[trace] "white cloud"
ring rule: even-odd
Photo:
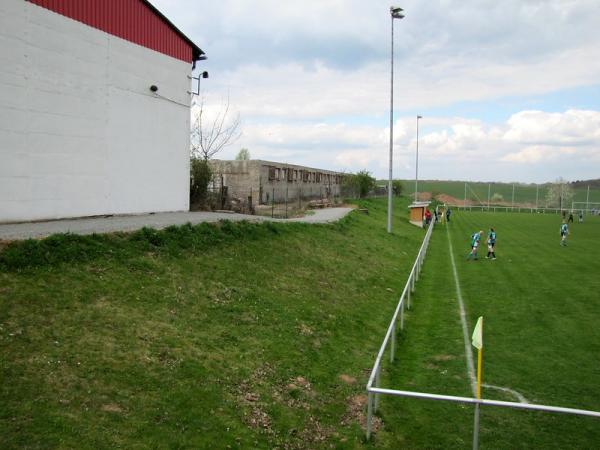
[[[600,160],[600,99],[586,100],[586,110],[575,102],[571,109],[546,107],[554,112],[535,111],[527,104],[513,106],[514,114],[502,123],[487,123],[483,117],[438,117],[428,110],[439,107],[452,112],[453,105],[475,102],[493,107],[494,102],[535,96],[560,95],[561,91],[599,85],[600,73],[600,3],[596,0],[481,0],[477,2],[403,0],[407,18],[396,22],[395,109],[398,118],[395,128],[395,172],[404,177],[414,176],[415,119],[401,116],[418,112],[426,116],[420,138],[420,170],[425,178],[549,180],[561,175],[570,178],[597,177],[593,164]],[[253,157],[352,170],[367,168],[380,177],[387,176],[389,89],[389,2],[382,0],[307,0],[303,2],[282,2],[278,0],[205,0],[199,8],[195,0],[153,0],[154,4],[206,51],[209,59],[198,67],[210,71],[210,78],[201,82],[208,108],[218,108],[222,98],[230,96],[232,109],[241,113],[244,134],[235,147],[223,152],[233,157],[240,146],[249,148]]]
[[[593,165],[600,161],[600,136],[599,131],[600,111],[569,110],[562,113],[544,113],[537,111],[524,111],[514,114],[503,124],[490,125],[478,120],[455,118],[427,118],[428,122],[439,130],[421,133],[419,138],[420,170],[424,178],[478,179],[496,180],[529,180],[533,178],[543,181],[562,176],[577,178],[576,169],[585,174],[585,166],[589,177],[598,176]],[[289,124],[248,124],[239,145],[251,149],[252,157],[281,160],[339,170],[369,170],[379,177],[387,177],[389,148],[389,129],[385,127],[355,126],[344,124]],[[396,176],[406,178],[413,177],[416,141],[414,118],[400,118],[395,125],[394,156]],[[570,125],[579,127],[575,139]],[[548,165],[548,170],[540,170],[540,164]],[[238,148],[229,150],[233,155]]]

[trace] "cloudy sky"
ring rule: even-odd
[[[543,182],[562,177],[572,180],[600,177],[600,0],[403,0],[396,5],[405,9],[406,18],[395,21],[394,178],[415,178],[416,114],[423,115],[419,127],[419,179]],[[367,169],[380,179],[388,177],[390,80],[390,2],[377,0],[151,0],[155,5],[206,52],[209,59],[198,66],[210,73],[210,78],[202,81],[201,89],[207,110],[218,111],[225,98],[242,119],[242,137],[218,157],[232,159],[242,146],[249,149],[252,157],[329,169],[351,171]]]

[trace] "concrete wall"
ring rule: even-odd
[[[223,185],[227,187],[230,196],[245,199],[252,193],[253,205],[270,202],[274,196],[276,202],[284,202],[287,196],[288,200],[298,199],[299,195],[302,199],[321,198],[331,198],[340,196],[341,181],[342,173],[296,165],[260,160],[238,161],[229,161],[215,160],[211,162],[215,175],[222,176]],[[292,171],[293,179],[289,180],[287,175],[288,171]],[[308,177],[304,177],[304,173],[308,173]]]
[[[21,221],[107,214],[120,214],[189,209],[189,82],[190,64],[131,43],[22,0],[0,0],[0,222]],[[152,94],[148,87],[153,84],[159,87],[158,93],[171,101]]]

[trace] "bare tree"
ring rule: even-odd
[[[574,196],[574,192],[572,188],[568,182],[561,177],[549,186],[548,191],[546,196],[546,200],[547,206],[554,207],[560,207],[562,211],[562,209],[570,209],[570,204]]]
[[[211,117],[207,112],[202,98],[197,104],[197,109],[192,120],[191,135],[191,149],[192,157],[197,158],[201,158],[206,161],[210,159],[224,148],[233,143],[240,137],[241,133],[240,127],[241,123],[239,114],[232,116],[230,112],[229,98],[226,98],[216,116]]]

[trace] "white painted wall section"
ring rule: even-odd
[[[129,42],[22,0],[0,0],[0,223],[97,215],[189,210],[189,78],[191,64]],[[157,95],[150,93],[151,84],[159,87]]]

